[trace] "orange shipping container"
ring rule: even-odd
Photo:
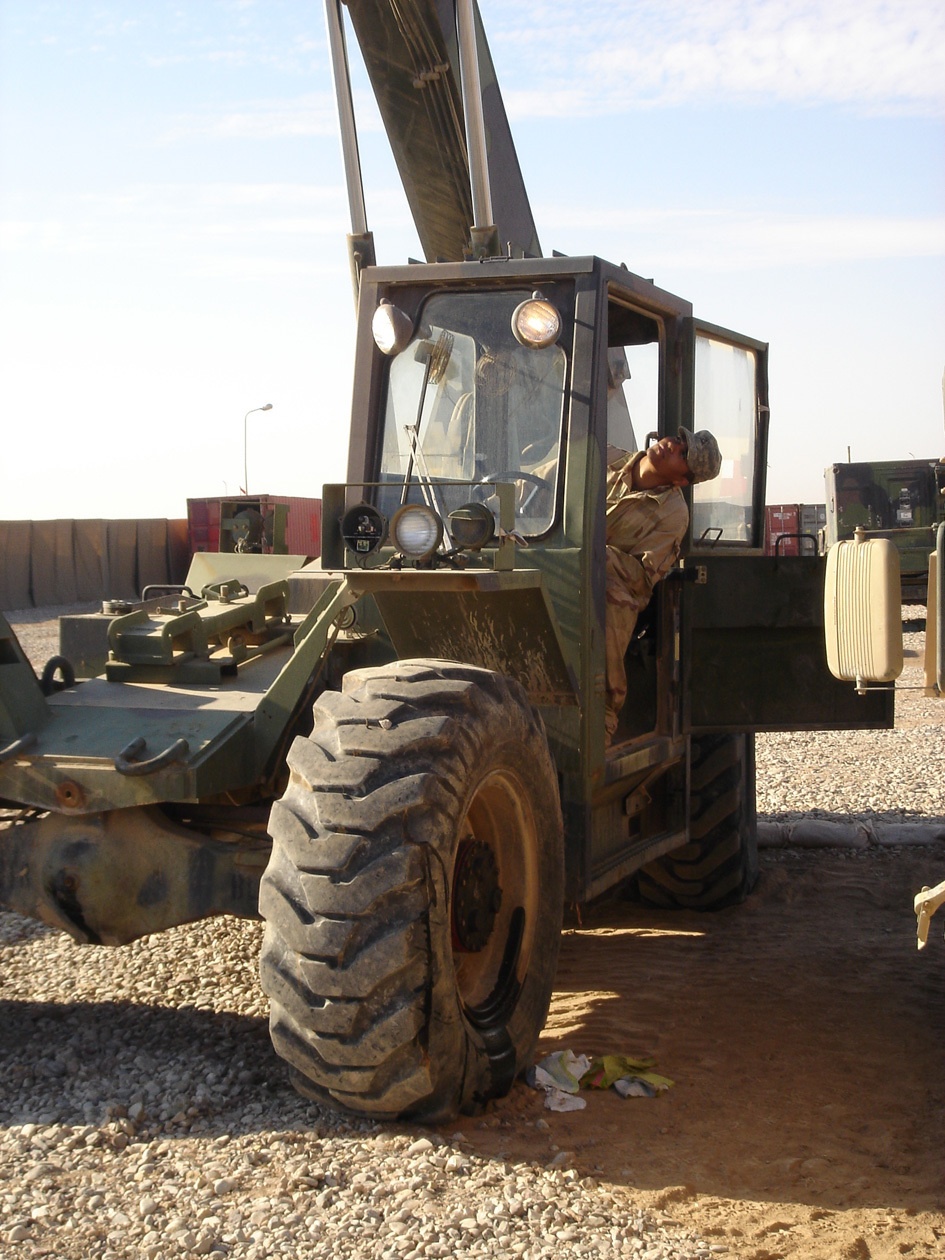
[[[765,525],[765,554],[771,555],[775,554],[789,556],[816,554],[821,550],[819,534],[826,524],[826,506],[821,504],[780,504],[766,506]]]
[[[272,495],[263,495],[211,497],[188,499],[188,524],[191,552],[234,551],[236,547],[232,523],[237,518],[259,521],[260,537],[254,541],[251,549],[269,553],[277,549],[283,553],[317,558],[320,554],[322,505],[320,499]]]

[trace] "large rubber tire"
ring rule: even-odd
[[[272,857],[261,883],[260,910],[266,922],[260,967],[262,984],[270,1000],[270,1030],[275,1049],[290,1065],[293,1082],[302,1093],[340,1108],[381,1118],[407,1117],[432,1122],[479,1109],[488,1098],[503,1095],[530,1061],[547,1014],[558,953],[563,905],[563,829],[557,780],[540,717],[518,683],[480,668],[428,659],[349,671],[341,692],[325,691],[315,703],[312,735],[295,740],[288,757],[290,784],[271,812]]]
[[[755,797],[754,734],[737,734],[694,737],[691,746],[689,843],[645,866],[636,876],[641,900],[659,907],[715,910],[745,901],[759,878]]]

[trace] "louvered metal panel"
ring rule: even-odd
[[[846,541],[835,544],[828,552],[825,594],[825,629],[828,665],[831,673],[838,679],[858,682],[891,682],[901,674],[903,663],[899,555],[894,545],[884,538],[862,541]]]

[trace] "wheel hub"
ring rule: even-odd
[[[502,890],[499,884],[499,871],[492,848],[485,842],[469,838],[461,843],[456,860],[452,902],[453,947],[461,952],[474,953],[484,950],[492,933],[502,902]]]

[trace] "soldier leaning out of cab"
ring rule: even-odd
[[[627,693],[624,659],[640,612],[648,604],[655,586],[675,564],[690,519],[681,487],[716,478],[721,468],[721,455],[715,438],[707,429],[694,433],[682,427],[676,437],[666,436],[644,450],[632,453],[608,447],[606,519],[606,744],[611,743]]]

